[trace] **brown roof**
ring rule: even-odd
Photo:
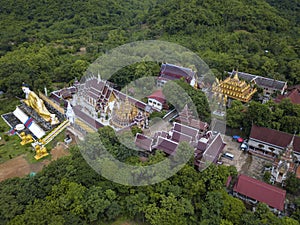
[[[163,94],[162,90],[156,90],[156,91],[151,94],[151,95],[146,98],[150,99],[154,99],[158,101],[163,104],[166,102],[166,99],[164,95]]]
[[[182,77],[189,81],[192,79],[195,73],[194,71],[188,68],[178,66],[171,64],[167,64],[167,63],[161,65],[160,75],[164,77],[169,77],[170,80],[176,79],[180,79]]]
[[[271,88],[281,91],[286,87],[286,82],[264,77],[247,73],[242,72],[238,72],[238,77],[241,79],[248,81],[254,81],[257,85],[262,87]],[[228,74],[232,75],[236,73],[237,72],[233,70],[232,72],[228,72]]]
[[[192,127],[196,128],[200,130],[205,131],[207,130],[209,126],[208,127],[208,123],[200,121],[201,120],[191,119],[190,124],[188,124]]]
[[[291,100],[290,101],[294,104],[300,104],[300,88],[295,88],[291,90],[288,94],[284,95],[279,95],[274,101],[278,103],[283,99],[287,98]]]
[[[207,161],[215,163],[218,159],[220,154],[223,150],[226,144],[224,143],[222,138],[219,132],[218,135],[214,138],[205,151],[203,155],[203,157],[202,161]]]
[[[176,119],[176,121],[181,123],[184,124],[190,124],[190,121],[187,117],[179,115]]]
[[[81,111],[82,107],[77,105],[75,106],[73,106],[73,110],[75,114],[75,115],[88,124],[96,130],[104,126],[103,124],[97,121],[85,113]]]
[[[300,178],[300,167],[299,165],[296,171],[296,176],[299,180]]]
[[[189,143],[192,141],[192,137],[189,136],[185,134],[181,133],[177,131],[173,131],[172,138],[170,138],[174,141],[179,143],[180,142],[181,142],[185,141]]]
[[[158,138],[157,145],[154,147],[155,149],[164,151],[166,154],[170,155],[174,154],[177,148],[178,145],[179,144],[171,140],[165,138],[159,137]]]
[[[286,191],[268,184],[242,174],[240,174],[237,181],[234,187],[234,191],[251,198],[260,202],[266,203],[268,205],[281,211],[284,209],[284,204],[286,193]]]
[[[152,149],[152,145],[153,139],[141,134],[137,133],[136,136],[135,141],[135,145],[140,148],[147,151],[151,151]]]
[[[252,125],[250,136],[250,138],[259,141],[273,145],[283,148],[286,148],[290,143],[292,141],[293,135],[291,134],[276,130],[268,128],[256,126],[257,125]],[[293,144],[293,150],[297,152],[300,152],[300,137],[296,135]]]
[[[187,135],[193,138],[193,139],[197,139],[196,138],[198,134],[198,130],[194,128],[181,124],[175,122],[173,128],[173,130]]]

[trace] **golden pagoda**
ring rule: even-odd
[[[239,80],[238,75],[238,74],[237,70],[233,77],[232,76],[228,77],[223,81],[219,81],[216,77],[216,80],[212,87],[212,91],[218,94],[226,95],[226,99],[227,97],[242,101],[243,102],[247,102],[252,98],[253,94],[257,91],[256,88],[253,88],[243,80]]]
[[[112,116],[110,122],[110,124],[118,128],[123,128],[128,126],[133,122],[134,118],[138,115],[138,111],[137,107],[130,103],[128,97],[127,95],[125,101],[115,101],[113,109]]]

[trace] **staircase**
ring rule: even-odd
[[[45,146],[46,145],[51,141],[60,133],[70,124],[68,120],[66,120],[63,122],[57,127],[52,131],[44,138],[43,137],[42,142]]]
[[[78,125],[87,132],[90,133],[94,133],[97,132],[85,123],[80,120],[81,119],[76,118],[75,121],[76,124]]]

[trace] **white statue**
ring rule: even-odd
[[[67,119],[69,120],[71,124],[74,124],[75,116],[74,112],[70,103],[69,101],[68,104],[66,114]]]

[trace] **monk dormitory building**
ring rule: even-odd
[[[237,181],[234,186],[233,191],[233,196],[237,197],[248,203],[252,204],[254,207],[260,202],[267,204],[271,210],[275,213],[279,213],[284,211],[286,191],[279,188],[263,182],[247,176],[242,174],[238,176]]]
[[[216,163],[220,156],[226,144],[225,143],[220,133],[214,135],[211,131],[207,131],[208,127],[207,123],[196,120],[191,117],[187,120],[183,121],[189,121],[186,125],[178,122],[174,122],[172,128],[168,132],[164,131],[156,131],[152,137],[149,137],[142,134],[137,134],[135,140],[135,145],[143,151],[150,154],[158,150],[163,151],[166,155],[170,156],[175,155],[179,145],[181,142],[185,142],[189,144],[194,151],[194,164],[197,169],[201,170],[207,167],[211,163]],[[183,109],[183,112],[179,113],[182,118],[185,114],[187,109]],[[202,123],[191,123],[192,119]],[[204,124],[204,126],[199,126],[200,124]]]

